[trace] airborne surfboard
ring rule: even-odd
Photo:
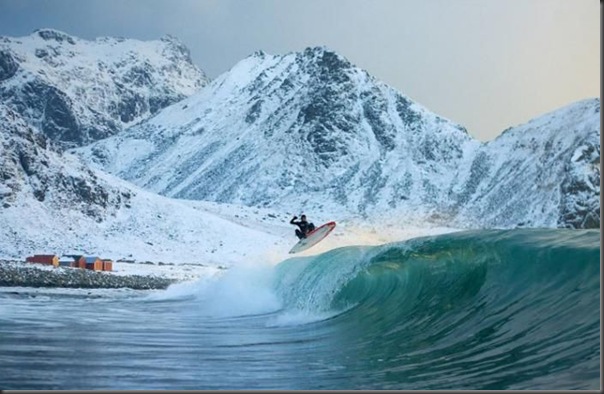
[[[318,227],[312,231],[307,234],[306,238],[301,239],[288,253],[291,254],[303,251],[315,245],[326,237],[335,227],[336,223],[332,221],[324,224]]]

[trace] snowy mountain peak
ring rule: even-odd
[[[166,47],[171,49],[175,55],[180,55],[179,57],[184,61],[189,64],[193,64],[191,57],[189,48],[187,47],[176,37],[168,34],[160,38],[160,41],[164,42],[169,45]]]
[[[325,46],[307,47],[303,52],[299,53],[299,57],[310,59],[316,62],[319,66],[327,68],[332,71],[338,69],[346,69],[354,67],[346,58]]]
[[[84,154],[108,171],[158,193],[173,197],[285,209],[298,209],[322,214],[379,218],[384,221],[454,224],[460,227],[560,226],[591,227],[599,223],[599,211],[593,204],[599,200],[599,176],[590,165],[573,161],[572,157],[599,157],[599,114],[594,112],[600,102],[587,101],[559,110],[511,130],[492,142],[484,144],[470,137],[465,128],[439,116],[324,47],[316,47],[282,55],[274,55],[258,52],[244,59],[193,96],[163,110],[150,120],[82,150]],[[576,149],[592,153],[581,156]]]
[[[458,206],[462,204],[461,217],[475,216],[488,225],[499,227],[504,226],[598,228],[600,223],[600,100],[596,98],[579,101],[535,118],[524,124],[508,129],[497,138],[482,146],[476,151],[472,161],[460,169],[460,179],[465,179],[450,190],[456,197]],[[457,195],[460,186],[463,190]]]
[[[261,50],[257,50],[248,57],[251,57],[258,58],[262,59],[266,57],[267,55],[267,53],[265,51]]]
[[[159,110],[192,94],[207,84],[208,80],[203,72],[192,63],[188,49],[174,37],[166,36],[159,40],[151,41],[102,37],[92,41],[77,38],[55,29],[39,29],[27,37],[0,37],[0,97],[2,101],[26,118],[31,124],[51,138],[68,146],[80,145],[112,135],[129,126],[144,120]]]
[[[425,189],[436,190],[445,187],[468,146],[479,144],[470,138],[464,128],[434,114],[325,47],[316,47],[284,55],[255,54],[244,59],[193,96],[162,111],[147,122],[85,149],[87,156],[94,157],[108,170],[160,193],[179,198],[211,200],[221,202],[272,206],[282,204],[316,208],[334,201],[340,208],[347,207],[363,214],[368,209],[376,209],[377,200],[382,199],[393,208],[414,195],[422,195]],[[380,197],[378,191],[395,188]]]

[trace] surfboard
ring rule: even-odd
[[[301,239],[289,252],[289,254],[297,253],[305,250],[315,245],[326,237],[335,227],[336,223],[332,221],[324,224],[318,227],[312,231],[308,233],[306,238]]]

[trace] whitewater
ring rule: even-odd
[[[250,260],[224,271],[214,271],[196,280],[173,285],[164,291],[0,288],[0,388],[5,389],[297,389],[393,389],[397,390],[446,389],[600,389],[600,230],[517,229],[463,231],[423,236],[390,243],[341,246],[274,263]]]

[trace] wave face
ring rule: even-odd
[[[337,337],[339,351],[333,352],[334,364],[359,373],[347,378],[346,386],[358,388],[408,389],[597,389],[600,385],[600,230],[523,229],[463,232],[422,238],[374,247],[344,247],[317,256],[289,259],[277,266],[274,286],[285,310],[316,317],[315,329],[326,328]]]

